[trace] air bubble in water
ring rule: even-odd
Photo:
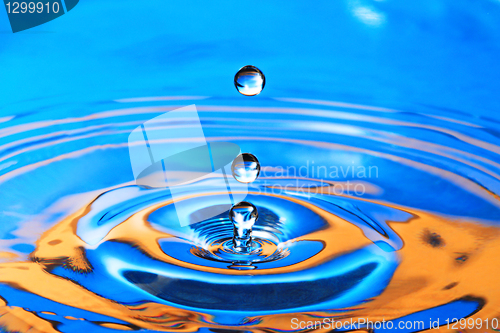
[[[252,234],[252,228],[258,218],[258,213],[257,209],[253,204],[243,201],[233,206],[230,211],[229,215],[234,227],[233,246],[234,250],[238,252],[244,253],[248,253],[251,249],[252,241],[251,232]]]
[[[238,182],[243,183],[250,183],[256,180],[260,173],[260,164],[257,158],[253,155],[249,153],[243,153],[238,156],[233,162],[231,167],[233,176]]]
[[[241,68],[236,74],[234,78],[234,83],[237,90],[242,94],[246,96],[254,96],[259,94],[263,89],[265,85],[265,77],[263,73],[255,66],[248,65]]]

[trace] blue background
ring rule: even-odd
[[[471,1],[465,0],[384,1],[348,0],[301,2],[277,1],[135,1],[85,0],[60,18],[24,32],[12,34],[5,10],[0,9],[0,75],[2,94],[0,113],[4,115],[30,109],[29,102],[42,98],[64,103],[154,95],[194,95],[235,97],[232,79],[237,69],[246,64],[256,65],[264,71],[268,81],[262,96],[316,98],[411,109],[424,105],[455,110],[476,116],[497,118],[500,34],[500,2],[492,0]]]

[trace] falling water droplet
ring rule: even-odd
[[[242,94],[246,96],[254,96],[259,94],[263,89],[265,85],[265,77],[263,73],[255,66],[248,65],[241,68],[236,74],[234,78],[234,83],[237,90]]]
[[[243,153],[238,156],[233,162],[231,167],[233,176],[238,182],[243,183],[250,183],[256,180],[260,173],[260,164],[257,158],[253,155],[249,153]]]
[[[252,234],[252,228],[258,218],[258,213],[257,209],[253,204],[243,201],[233,206],[230,211],[229,215],[234,227],[233,244],[233,249],[238,252],[243,253],[247,253],[251,251],[252,241],[251,232]]]

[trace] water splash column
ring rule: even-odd
[[[230,218],[233,223],[234,232],[233,237],[233,248],[236,252],[247,253],[251,251],[252,247],[252,228],[258,218],[258,213],[257,209],[253,204],[243,201],[233,206],[230,212]]]
[[[234,205],[230,211],[229,216],[233,224],[233,250],[240,253],[247,253],[251,252],[252,246],[252,229],[258,218],[258,212],[256,207],[252,204],[246,201],[242,201]],[[239,182],[244,183],[250,183],[256,180],[260,172],[260,164],[257,158],[253,154],[245,153],[240,155],[233,161],[232,168],[233,177]]]

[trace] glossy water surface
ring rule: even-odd
[[[214,11],[199,2],[199,11],[178,3],[167,9],[162,1],[152,1],[141,6],[125,0],[118,9],[109,2],[88,0],[63,17],[28,34],[1,35],[6,78],[0,121],[0,324],[6,332],[108,332],[133,329],[155,332],[305,331],[293,325],[292,319],[304,322],[331,319],[344,323],[363,318],[399,323],[423,319],[425,330],[438,319],[446,332],[446,321],[455,318],[492,319],[499,316],[498,261],[500,250],[500,157],[496,88],[500,5],[495,2],[435,2],[351,1],[285,6],[257,4],[251,14],[244,3],[227,4]],[[259,158],[260,174],[249,186],[246,201],[256,206],[258,217],[252,227],[251,250],[241,254],[233,248],[234,227],[228,211],[198,223],[181,227],[168,188],[148,189],[135,184],[128,153],[128,134],[143,123],[161,114],[191,104],[196,104],[207,142],[232,142]],[[185,193],[186,213],[193,217],[221,206],[224,197],[217,189],[225,180],[214,175],[199,180]],[[258,96],[244,97],[233,88],[234,68],[252,62],[266,73],[266,88]],[[191,125],[182,121],[157,127],[156,131],[187,128]],[[90,18],[103,16],[114,9],[114,17],[89,23]],[[345,330],[368,329],[343,325]],[[35,68],[45,76],[32,75]]]

